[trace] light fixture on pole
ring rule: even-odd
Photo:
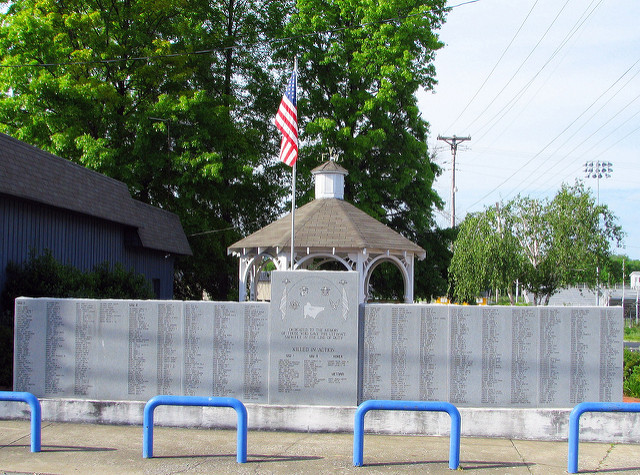
[[[599,207],[599,182],[601,178],[610,178],[613,171],[613,165],[611,162],[599,161],[587,161],[584,165],[585,178],[592,178],[596,179],[597,183],[597,204]]]
[[[597,185],[597,207],[599,207],[599,185],[600,179],[606,178],[610,178],[613,171],[613,163],[606,161],[598,161],[587,161],[584,165],[584,169],[585,177],[596,179]],[[597,279],[596,286],[596,305],[599,306],[600,287],[599,284],[599,257],[598,260],[596,270],[597,271],[596,278]]]

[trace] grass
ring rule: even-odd
[[[627,341],[640,341],[640,325],[633,325],[635,326],[627,327],[625,325],[624,332],[624,340]]]

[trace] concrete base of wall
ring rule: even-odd
[[[567,440],[570,409],[459,408],[461,415],[461,432],[463,437],[483,437],[540,440]],[[356,407],[302,406],[278,406],[259,404],[247,404],[249,430],[316,432],[352,432]],[[43,421],[129,425],[142,425],[145,402],[129,401],[97,401],[73,399],[41,399]],[[370,411],[365,418],[365,430],[370,433],[449,436],[450,418],[446,413],[381,411]],[[640,443],[640,413],[585,413],[580,419],[580,440],[597,442]],[[211,428],[236,428],[236,412],[230,408],[159,406],[154,413],[154,425]],[[10,402],[0,402],[0,419],[30,419],[30,413],[28,404]]]

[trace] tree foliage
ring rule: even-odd
[[[513,231],[515,223],[511,205],[504,208],[496,204],[496,208],[489,208],[482,213],[475,213],[467,216],[460,226],[457,238],[454,243],[454,250],[450,270],[450,275],[454,290],[454,295],[457,299],[465,301],[472,301],[488,288],[497,288],[506,292],[513,303],[515,283],[521,275],[524,264],[524,259],[520,252],[519,245]]]
[[[501,289],[511,296],[517,282],[533,295],[534,304],[548,303],[550,297],[561,288],[578,283],[596,284],[598,269],[608,264],[610,256],[610,242],[622,240],[623,234],[612,212],[604,205],[596,205],[595,200],[581,182],[576,182],[573,186],[563,185],[552,200],[538,200],[527,197],[518,197],[505,205],[487,209],[483,212],[469,215],[462,223],[458,237],[455,242],[450,272],[456,299],[470,301],[486,289]]]
[[[445,0],[390,0],[358,2],[344,0],[244,0],[63,0],[14,0],[0,19],[0,47],[3,52],[0,74],[0,131],[127,183],[135,198],[179,214],[195,256],[177,261],[176,297],[200,298],[204,292],[219,300],[234,296],[238,264],[225,253],[231,243],[273,220],[286,205],[288,169],[276,161],[278,141],[273,117],[294,57],[300,58],[300,96],[299,105],[302,145],[298,176],[299,204],[311,199],[310,172],[332,148],[341,156],[351,175],[347,183],[346,198],[425,248],[439,249],[442,235],[434,232],[433,209],[443,204],[431,187],[438,171],[427,151],[427,122],[419,115],[415,94],[419,88],[430,89],[434,86],[434,53],[442,46],[435,33],[445,19]],[[447,267],[425,263],[415,271],[425,277],[418,281],[442,284]],[[418,286],[416,296],[434,291]]]
[[[246,233],[264,225],[279,213],[282,167],[275,164],[275,132],[270,121],[279,97],[275,76],[270,73],[272,51],[267,40],[277,36],[285,24],[285,3],[278,0],[269,2],[226,0],[218,2],[174,0],[15,0],[0,20],[0,46],[3,52],[0,74],[0,130],[27,142],[127,183],[135,198],[178,213],[188,235],[216,231],[190,240],[195,257],[177,262],[181,278],[176,287],[184,296],[201,297],[204,290],[216,298],[228,298],[237,273],[235,262],[226,256],[226,247]]]
[[[625,255],[616,255],[611,257],[605,268],[601,272],[601,281],[606,282],[610,285],[618,284],[624,282],[628,285],[630,281],[629,278],[630,273],[636,271],[640,271],[640,260],[631,259]]]
[[[424,247],[434,248],[442,236],[434,233],[433,210],[443,204],[431,186],[439,170],[432,161],[427,149],[428,125],[418,110],[416,94],[419,88],[431,89],[435,83],[434,54],[442,46],[435,33],[445,19],[445,2],[440,0],[393,0],[369,1],[331,0],[299,0],[287,28],[287,34],[292,38],[280,52],[280,57],[298,57],[300,84],[299,110],[302,147],[298,170],[302,181],[300,203],[310,200],[309,172],[333,151],[350,174],[345,184],[345,198],[369,214]],[[432,293],[436,290],[425,286],[434,283],[447,268],[432,269],[433,255],[429,255],[426,262],[419,264],[418,272],[426,277],[417,281],[416,296]]]

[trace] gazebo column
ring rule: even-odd
[[[290,252],[284,252],[283,250],[279,250],[274,261],[276,266],[276,270],[282,271],[286,270],[290,270]]]
[[[408,281],[405,290],[405,303],[413,303],[414,301],[414,257],[413,253],[405,255],[405,265],[407,272],[408,277]]]
[[[243,302],[246,301],[246,289],[247,283],[246,279],[248,278],[247,266],[251,259],[246,255],[242,255],[239,260],[239,284],[238,288],[239,292],[239,302]]]
[[[348,256],[351,261],[355,262],[355,270],[358,274],[358,301],[360,304],[365,303],[366,292],[365,291],[365,263],[367,259],[366,249],[364,249],[356,254],[349,254]]]

